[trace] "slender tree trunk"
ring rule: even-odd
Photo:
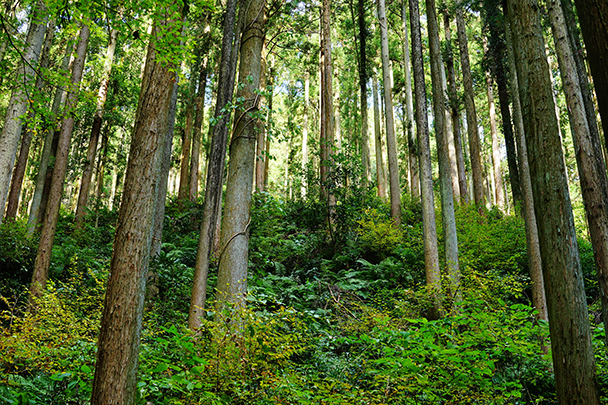
[[[584,203],[594,254],[601,296],[604,325],[608,325],[608,181],[599,137],[594,137],[590,130],[576,65],[570,44],[565,19],[560,2],[556,0],[547,0],[547,8],[552,27],[553,36],[560,67],[561,76],[567,102],[578,169]]]
[[[455,147],[454,132],[454,127],[452,121],[451,110],[449,104],[449,97],[447,80],[443,60],[440,65],[441,71],[441,75],[442,87],[445,99],[444,103],[445,109],[445,114],[444,119],[446,142],[448,150],[451,177],[453,194],[453,198],[455,202],[461,201],[459,181],[458,167]]]
[[[226,185],[226,194],[220,241],[220,249],[217,289],[217,314],[221,313],[228,302],[238,306],[243,305],[247,288],[247,276],[250,211],[254,166],[256,133],[262,123],[255,117],[259,108],[260,96],[256,92],[259,88],[260,81],[261,59],[265,29],[265,0],[249,0],[247,4],[239,70],[239,89],[236,96],[245,102],[235,113],[235,122],[230,147],[230,160]]]
[[[397,147],[394,120],[394,113],[392,95],[392,87],[390,73],[389,48],[388,45],[388,32],[384,0],[378,0],[378,15],[381,34],[381,48],[383,79],[386,127],[388,164],[390,191],[391,216],[396,225],[399,226],[401,222],[401,192],[399,182],[399,170],[397,152]]]
[[[452,40],[450,26],[450,17],[448,12],[444,10],[443,18],[446,42],[446,61],[448,85],[449,104],[452,124],[453,126],[453,135],[458,177],[458,185],[460,198],[465,204],[469,204],[469,194],[467,184],[463,151],[462,144],[462,139],[460,123],[460,116],[455,69],[454,64],[452,48]]]
[[[555,372],[558,404],[599,404],[599,395],[595,373],[595,366],[587,308],[571,206],[557,119],[554,113],[554,105],[542,34],[542,29],[538,3],[534,0],[507,0],[508,11],[513,31],[517,69],[529,160],[531,164],[531,174],[548,305],[553,364]]]
[[[40,298],[45,290],[52,254],[52,250],[59,213],[67,168],[72,133],[74,125],[74,114],[78,101],[80,84],[84,67],[90,32],[88,25],[84,24],[81,28],[76,49],[76,58],[74,62],[70,88],[66,103],[66,113],[58,140],[57,152],[53,172],[53,177],[40,238],[30,289],[30,303],[34,304],[32,298]]]
[[[449,293],[453,299],[460,300],[460,270],[458,256],[458,248],[454,208],[454,200],[452,192],[452,177],[450,171],[450,161],[448,153],[448,148],[445,130],[445,100],[441,76],[441,57],[438,28],[434,0],[426,0],[426,6],[431,62],[431,70],[433,93],[433,103],[439,165],[442,215],[445,255],[445,259],[450,282]]]
[[[413,196],[420,197],[420,189],[419,166],[418,162],[419,156],[419,152],[414,127],[414,115],[412,95],[412,82],[410,68],[410,55],[407,23],[406,0],[402,0],[402,24],[404,36],[403,46],[404,58],[405,100],[405,120],[408,151],[408,155],[410,174],[410,191]]]
[[[367,28],[365,18],[365,0],[358,0],[358,15],[359,37],[359,74],[360,94],[361,116],[361,151],[364,171],[363,176],[366,183],[371,179],[369,142],[368,105],[367,99],[368,95],[367,85],[368,83],[367,50],[367,38],[369,34]]]
[[[5,118],[4,125],[0,134],[0,223],[1,225],[8,194],[10,183],[23,125],[21,117],[25,114],[29,103],[28,94],[32,91],[31,87],[34,82],[35,70],[42,48],[45,36],[49,14],[44,2],[39,0],[34,7],[23,53],[23,57],[18,69],[17,78],[15,79]]]
[[[492,145],[492,168],[493,166],[492,176],[494,188],[494,202],[501,210],[505,210],[505,201],[503,180],[501,166],[500,152],[499,147],[494,98],[493,81],[492,77],[489,71],[486,71],[486,81],[489,110],[490,129]],[[488,54],[487,40],[484,39],[484,52]]]
[[[461,68],[463,75],[464,97],[466,111],[467,129],[470,152],[471,169],[473,181],[473,193],[475,203],[480,209],[485,206],[485,202],[483,188],[483,173],[481,160],[480,143],[477,122],[477,118],[474,97],[474,91],[469,59],[468,42],[466,34],[466,27],[463,12],[463,0],[458,0],[456,11],[457,30],[460,55]]]
[[[180,182],[178,196],[178,200],[183,201],[189,200],[190,188],[190,171],[192,148],[193,122],[195,113],[196,101],[195,93],[196,91],[196,75],[192,74],[190,80],[189,90],[186,101],[186,107],[184,132],[183,136],[180,177]]]
[[[110,77],[119,32],[117,28],[113,28],[110,33],[108,45],[106,50],[105,59],[100,87],[98,92],[96,109],[83,170],[75,218],[75,225],[77,229],[82,229],[90,192],[90,187],[98,141],[101,129],[103,116],[103,112],[107,96]]]
[[[182,19],[179,11],[166,16],[164,21],[155,23],[151,35],[152,41],[149,45],[133,133],[123,195],[118,217],[108,283],[98,341],[97,359],[91,397],[91,405],[114,404],[132,405],[136,402],[138,361],[146,281],[152,244],[154,221],[160,180],[161,164],[165,149],[169,112],[175,80],[175,62],[157,62],[157,40],[162,28],[167,29],[179,24]],[[163,46],[178,47],[179,37]]]
[[[309,86],[310,82],[308,69],[305,73],[305,93],[303,111],[303,121],[302,144],[302,159],[301,157],[303,175],[302,180],[301,194],[303,198],[306,197],[307,192],[308,164],[308,141],[309,119]]]
[[[320,164],[321,192],[322,198],[327,200],[329,205],[330,194],[327,187],[331,165],[331,150],[334,139],[334,115],[333,98],[332,79],[331,32],[330,18],[331,10],[331,0],[323,0],[322,5],[322,10],[321,27],[322,31],[321,40],[321,113],[320,154],[321,160]]]
[[[385,167],[383,159],[382,144],[382,134],[380,121],[381,121],[380,115],[378,91],[378,83],[376,74],[374,74],[372,81],[372,86],[374,109],[374,125],[375,141],[376,163],[376,176],[378,188],[378,196],[383,199],[387,198],[386,189],[386,185],[387,181],[386,176]]]
[[[433,188],[430,144],[428,126],[427,102],[423,56],[420,21],[420,17],[418,0],[409,0],[410,22],[412,34],[412,57],[416,104],[416,123],[418,143],[420,150],[420,175],[423,227],[426,285],[432,299],[432,306],[429,310],[427,317],[432,320],[440,318],[441,314],[441,281],[435,215],[435,210]]]
[[[217,224],[220,217],[224,167],[226,151],[228,127],[230,116],[222,111],[232,99],[234,78],[235,73],[233,61],[237,59],[238,48],[233,46],[233,38],[238,45],[239,41],[240,29],[235,36],[236,0],[228,0],[224,14],[222,47],[217,89],[217,98],[214,116],[217,120],[216,124],[208,129],[211,135],[210,154],[209,154],[202,222],[197,251],[188,322],[188,329],[199,332],[205,304],[209,263],[214,246]],[[243,14],[239,10],[239,20]]]
[[[265,176],[264,178],[266,162],[269,156],[265,155],[266,147],[266,130],[265,125],[262,125],[257,135],[256,155],[255,164],[255,183],[257,192],[263,192],[265,188]],[[260,90],[265,91],[266,89],[268,70],[266,58],[263,50],[262,54],[261,65]],[[262,97],[262,102],[265,102],[265,97]]]
[[[608,3],[603,0],[575,0],[576,7],[582,33],[587,53],[587,59],[592,76],[599,110],[602,120],[602,124],[604,131],[604,144],[608,136],[608,69],[605,68],[608,66]]]
[[[523,202],[522,209],[525,224],[528,264],[530,273],[532,296],[532,302],[538,313],[537,318],[548,322],[548,316],[544,284],[538,231],[536,217],[534,210],[534,200],[526,145],[525,132],[518,89],[519,89],[510,24],[507,20],[505,28],[510,75],[510,86],[513,102],[513,118],[517,142],[519,165],[521,177],[521,186]],[[503,10],[505,8],[506,0],[503,0]]]
[[[201,63],[199,77],[199,85],[196,100],[196,108],[192,140],[192,153],[190,162],[189,179],[189,200],[192,202],[196,201],[198,193],[198,187],[200,172],[199,168],[200,164],[201,144],[201,136],[204,111],[204,105],[207,77],[207,57],[204,57],[204,59]]]

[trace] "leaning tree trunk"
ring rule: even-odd
[[[433,104],[440,176],[440,184],[443,230],[446,268],[447,267],[449,277],[449,293],[453,299],[460,300],[460,270],[458,256],[458,247],[455,218],[450,159],[448,150],[445,121],[445,97],[442,84],[441,69],[441,55],[438,28],[434,0],[426,0],[426,7],[431,63],[431,70],[433,94]]]
[[[429,311],[428,318],[432,320],[440,318],[441,314],[441,279],[436,228],[432,173],[430,144],[428,127],[427,102],[421,33],[419,8],[418,0],[410,0],[409,4],[412,41],[412,55],[416,104],[416,123],[418,143],[420,152],[420,177],[423,224],[423,235],[426,284],[431,298],[432,306]]]
[[[548,316],[542,268],[542,263],[540,251],[540,244],[536,216],[534,210],[534,200],[526,145],[525,132],[518,89],[519,89],[510,24],[507,20],[505,24],[505,29],[510,75],[510,86],[513,102],[513,119],[517,141],[518,156],[521,179],[521,187],[523,203],[522,210],[525,224],[528,264],[530,274],[533,305],[538,312],[537,318],[548,322]],[[503,10],[505,4],[507,0],[503,0]]]
[[[76,229],[82,229],[90,192],[90,187],[98,141],[102,124],[104,106],[107,98],[108,88],[113,61],[119,32],[117,28],[113,28],[110,33],[108,45],[104,59],[105,60],[103,69],[102,78],[97,98],[97,104],[90,137],[82,175],[76,212],[75,217],[75,225]]]
[[[460,54],[461,67],[463,76],[464,96],[467,124],[467,129],[470,153],[471,168],[473,183],[473,193],[475,203],[480,209],[485,206],[485,201],[483,187],[483,173],[481,159],[481,152],[479,136],[477,124],[477,118],[474,97],[474,91],[469,59],[468,42],[466,34],[466,27],[463,12],[464,3],[463,0],[459,0],[456,9],[457,30]]]
[[[161,161],[164,153],[170,104],[176,76],[176,55],[172,55],[169,61],[157,61],[157,50],[162,32],[175,27],[182,19],[180,10],[165,16],[164,21],[155,23],[151,36],[152,40],[149,46],[135,121],[123,194],[115,234],[113,252],[98,341],[97,358],[91,400],[91,405],[114,404],[131,405],[135,403],[137,394],[137,372],[146,280],[149,265]],[[169,49],[179,46],[179,37],[172,36],[169,40],[165,37],[162,44]]]
[[[539,6],[536,0],[507,0],[508,12],[513,31],[519,87],[531,172],[535,209],[537,219],[545,285],[547,295],[553,364],[555,372],[558,404],[599,404],[599,395],[595,373],[595,366],[583,280],[562,149],[545,52]]]
[[[28,117],[23,136],[21,141],[21,145],[18,159],[13,172],[6,210],[6,219],[14,220],[17,214],[19,203],[19,198],[21,191],[27,165],[31,142],[34,136],[35,128],[33,124],[36,113],[32,108],[28,113]],[[40,93],[45,82],[43,70],[48,67],[50,53],[55,31],[55,21],[53,20],[49,23],[47,31],[43,49],[42,49],[36,82],[34,89],[35,95]]]
[[[399,182],[399,172],[396,137],[395,130],[390,69],[387,20],[385,10],[385,0],[378,0],[378,16],[381,34],[381,56],[382,62],[385,116],[387,143],[387,152],[390,193],[391,216],[396,226],[399,226],[401,222],[401,192]]]
[[[230,147],[230,152],[224,211],[221,229],[219,265],[216,297],[217,303],[217,314],[221,313],[228,302],[237,306],[243,305],[247,288],[247,275],[250,214],[255,154],[256,134],[262,122],[256,117],[259,108],[260,96],[258,92],[260,80],[261,59],[265,30],[265,0],[250,0],[247,5],[241,50],[237,98],[245,101],[235,112],[235,122]]]
[[[90,32],[88,25],[83,24],[79,36],[79,40],[76,50],[76,58],[74,62],[70,88],[65,107],[66,115],[63,122],[58,140],[57,153],[54,164],[52,182],[41,232],[39,245],[30,288],[30,303],[33,303],[32,299],[41,297],[46,286],[51,259],[54,240],[60,208],[68,162],[71,138],[74,126],[74,113],[77,106],[79,94],[79,88],[84,68]]]
[[[570,44],[565,20],[560,2],[555,0],[547,0],[547,7],[559,62],[561,76],[567,102],[581,187],[597,271],[597,278],[599,282],[604,326],[608,325],[608,180],[599,136],[594,137],[589,127],[576,65]],[[605,337],[608,345],[608,336]]]
[[[29,103],[28,96],[35,77],[35,67],[38,61],[41,51],[45,36],[49,14],[44,1],[39,1],[34,7],[21,62],[18,68],[18,77],[15,79],[5,118],[4,125],[0,134],[0,225],[2,221],[12,175],[14,163],[18,148],[23,124],[22,119]]]
[[[210,155],[209,153],[202,223],[198,244],[188,321],[188,328],[196,333],[200,328],[206,299],[207,281],[210,257],[214,246],[217,224],[221,209],[223,176],[227,142],[228,124],[230,120],[230,114],[226,114],[223,110],[232,99],[234,78],[235,73],[232,61],[237,60],[238,48],[233,46],[233,40],[236,36],[235,43],[239,43],[240,31],[235,35],[236,0],[228,0],[224,14],[222,48],[217,89],[217,99],[215,109],[216,124],[208,129],[211,136]],[[243,15],[239,11],[239,18]]]

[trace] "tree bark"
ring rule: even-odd
[[[91,397],[91,405],[114,404],[132,405],[136,402],[138,360],[146,280],[149,264],[161,163],[165,149],[170,103],[176,77],[174,61],[157,62],[157,48],[162,37],[166,48],[179,46],[179,37],[168,42],[163,33],[179,24],[182,19],[181,8],[164,16],[162,21],[155,22],[147,55],[133,133],[124,188],[115,235],[108,283],[98,341],[97,359]]]
[[[303,111],[303,121],[302,144],[302,164],[301,168],[303,173],[301,191],[301,195],[304,199],[307,193],[308,165],[308,141],[309,119],[309,107],[309,92],[310,82],[309,73],[306,69],[305,76],[305,93]]]
[[[427,317],[432,320],[441,318],[441,283],[435,215],[430,145],[428,125],[427,102],[420,21],[418,0],[410,0],[409,5],[412,42],[412,57],[416,104],[416,123],[418,143],[420,152],[420,177],[423,224],[423,236],[426,284],[432,301],[432,306],[429,310]]]
[[[265,0],[251,0],[246,3],[247,8],[244,27],[239,70],[239,89],[236,97],[245,101],[236,112],[231,142],[228,175],[226,183],[226,193],[220,241],[220,250],[216,302],[219,315],[228,303],[238,306],[243,305],[247,288],[247,276],[250,211],[254,166],[256,133],[261,123],[255,116],[259,108],[260,95],[255,93],[259,88],[260,81],[261,57],[265,32]]]
[[[185,122],[182,145],[181,164],[178,198],[179,201],[183,202],[189,199],[190,189],[190,171],[192,148],[193,126],[194,114],[195,116],[196,99],[195,95],[197,78],[195,74],[191,74],[189,90],[185,101],[186,105]],[[194,65],[192,68],[194,72]]]
[[[453,132],[454,146],[456,159],[458,178],[458,184],[460,200],[465,204],[469,204],[469,195],[465,170],[464,158],[462,144],[462,139],[460,123],[460,115],[457,90],[456,76],[453,57],[452,46],[452,39],[450,27],[450,16],[446,9],[443,14],[443,18],[446,42],[446,60],[447,74],[449,103]]]
[[[575,3],[587,53],[587,59],[592,76],[599,110],[604,131],[604,143],[608,143],[606,141],[608,134],[608,69],[605,68],[608,66],[608,3],[603,0],[575,0]]]
[[[401,222],[401,192],[399,182],[399,170],[397,152],[397,148],[394,119],[394,113],[392,95],[392,87],[390,69],[387,20],[385,10],[385,0],[378,0],[378,16],[381,34],[381,54],[382,64],[385,111],[387,146],[387,152],[390,193],[391,216],[395,224],[399,226]]]
[[[608,179],[606,175],[605,165],[599,137],[594,137],[590,130],[576,65],[570,44],[566,23],[560,2],[556,0],[547,0],[547,9],[551,23],[564,91],[568,108],[583,199],[593,248],[602,305],[604,325],[608,325]],[[608,344],[608,335],[605,338]]]
[[[113,28],[110,33],[109,40],[105,55],[101,84],[98,92],[96,109],[84,165],[75,217],[75,225],[76,229],[82,229],[90,192],[90,185],[92,177],[96,151],[102,124],[104,107],[106,102],[111,71],[119,32],[117,28]]]
[[[189,178],[189,200],[192,202],[196,201],[198,193],[198,187],[200,172],[199,168],[200,164],[201,144],[201,136],[204,113],[204,106],[207,76],[207,57],[204,57],[200,64],[199,83],[196,99],[196,109],[194,121],[194,125],[192,139],[192,151],[190,163]]]
[[[321,84],[320,88],[321,96],[320,129],[320,157],[321,197],[329,203],[330,195],[328,188],[329,175],[331,170],[331,150],[334,139],[334,116],[332,80],[331,31],[330,19],[331,9],[331,0],[323,0],[321,14],[321,56],[320,60],[321,66]]]
[[[257,192],[264,192],[265,188],[265,168],[268,157],[265,153],[266,151],[266,125],[262,125],[257,135],[257,137],[255,167],[255,183]],[[262,52],[260,80],[260,88],[262,92],[266,91],[268,68],[264,49]],[[266,101],[266,97],[262,95],[261,99],[263,103]]]
[[[548,67],[546,58],[538,3],[534,0],[507,0],[508,11],[513,31],[517,69],[529,160],[531,164],[531,172],[535,209],[537,216],[544,279],[547,295],[553,363],[555,372],[558,404],[599,404],[599,395],[595,373],[595,366],[585,294],[563,156]]]
[[[358,0],[358,16],[359,38],[359,74],[360,94],[361,116],[361,153],[364,173],[363,174],[364,182],[369,182],[370,178],[370,164],[368,110],[368,103],[367,99],[368,95],[367,85],[368,83],[367,50],[367,40],[368,32],[365,19],[365,0]]]
[[[419,152],[414,127],[414,113],[413,106],[412,83],[410,68],[411,63],[409,46],[406,9],[406,0],[402,0],[402,9],[401,14],[404,37],[403,46],[404,58],[405,100],[405,115],[406,131],[408,150],[408,155],[410,175],[410,192],[415,197],[420,197],[420,185],[419,166],[418,162],[419,158]]]
[[[0,134],[0,223],[1,225],[7,198],[14,164],[19,144],[22,128],[22,119],[29,103],[28,94],[32,91],[31,87],[34,82],[35,70],[42,48],[45,36],[49,14],[44,2],[39,0],[34,7],[23,53],[23,57],[18,69],[17,77],[14,83],[5,118],[4,125]]]
[[[475,204],[480,208],[485,207],[485,201],[483,189],[483,173],[481,161],[480,144],[477,122],[477,118],[474,97],[474,91],[469,59],[468,42],[466,32],[466,27],[463,12],[464,3],[463,0],[458,0],[456,11],[457,30],[460,54],[461,67],[463,76],[464,96],[467,124],[467,129],[470,153],[471,168],[473,183],[473,192]]]
[[[232,99],[235,73],[233,61],[238,58],[238,48],[233,46],[233,37],[236,44],[240,43],[240,29],[237,28],[237,32],[235,36],[236,0],[228,0],[224,14],[222,48],[217,89],[217,98],[214,116],[217,121],[209,130],[211,137],[210,154],[209,154],[202,222],[198,244],[188,321],[188,329],[198,333],[205,305],[209,262],[214,246],[217,224],[220,217],[224,168],[226,152],[228,125],[230,118],[230,114],[222,111]],[[239,21],[243,12],[239,11]],[[238,25],[242,26],[240,20]]]
[[[76,58],[73,65],[72,75],[69,93],[66,102],[66,116],[63,121],[58,140],[57,152],[53,172],[53,177],[40,238],[30,289],[30,303],[34,303],[32,299],[41,297],[46,285],[51,260],[53,244],[56,230],[68,161],[71,140],[74,124],[74,112],[77,106],[79,94],[79,88],[85,63],[86,54],[90,33],[88,25],[83,24],[80,31],[78,43],[76,49]]]
[[[510,24],[507,20],[505,28],[510,75],[510,87],[513,103],[513,118],[517,143],[523,203],[522,209],[525,225],[528,263],[531,282],[532,302],[538,313],[537,318],[548,322],[548,316],[540,250],[540,246],[536,216],[534,210],[534,203],[526,143],[526,139],[519,95],[519,89]],[[503,6],[507,1],[503,0]]]
[[[489,72],[486,72],[486,80],[489,109],[490,129],[492,145],[492,166],[493,168],[492,175],[494,187],[494,202],[501,210],[505,210],[505,203],[503,179],[502,175],[500,154],[497,129],[494,98],[493,93],[493,81]]]
[[[19,152],[19,156],[13,172],[6,210],[6,219],[14,220],[17,214],[19,203],[19,198],[21,191],[27,165],[31,142],[34,135],[34,129],[31,124],[26,124],[22,138]],[[40,61],[34,89],[34,94],[39,95],[44,84],[43,69],[48,68],[50,52],[55,32],[55,22],[53,19],[48,25],[44,45],[41,52]],[[33,123],[36,115],[36,110],[32,107],[28,113],[28,118],[27,122]]]
[[[383,159],[381,122],[379,105],[378,88],[378,81],[375,73],[372,80],[372,86],[374,109],[374,124],[375,142],[376,164],[376,175],[378,191],[378,196],[383,200],[387,198],[386,189],[386,185],[387,181],[384,162]]]
[[[460,270],[458,256],[458,247],[454,208],[454,200],[452,190],[452,180],[445,125],[445,97],[442,84],[441,71],[441,57],[438,28],[434,0],[426,0],[426,7],[431,63],[431,70],[433,94],[433,104],[440,176],[440,184],[443,230],[444,239],[445,259],[449,277],[449,294],[456,301],[460,300]]]

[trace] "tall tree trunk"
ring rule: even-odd
[[[405,102],[405,116],[406,130],[410,176],[410,191],[413,196],[420,197],[420,189],[419,166],[418,162],[419,156],[419,152],[414,129],[414,116],[412,94],[412,82],[410,68],[410,55],[407,23],[406,6],[406,0],[402,0],[402,24],[404,36],[403,47],[404,58]]]
[[[199,332],[205,304],[210,257],[214,247],[218,219],[220,218],[223,179],[227,140],[228,126],[230,119],[230,114],[226,114],[222,111],[232,99],[234,86],[235,66],[234,62],[238,57],[238,48],[233,46],[233,38],[236,45],[240,43],[240,29],[235,36],[236,0],[228,0],[224,14],[222,47],[217,89],[217,98],[214,115],[217,121],[215,125],[209,128],[211,141],[209,154],[202,222],[198,244],[188,321],[188,328],[192,331]],[[243,12],[239,10],[239,21]],[[243,24],[239,22],[239,27]]]
[[[593,247],[598,279],[600,288],[604,326],[608,325],[608,181],[599,137],[593,137],[590,131],[576,66],[569,39],[565,20],[561,5],[558,0],[547,0],[547,9],[551,23],[564,91],[568,108],[581,187],[590,234]]]
[[[15,159],[19,145],[23,122],[21,118],[26,112],[29,101],[28,94],[32,91],[31,87],[34,82],[35,70],[42,48],[45,36],[49,14],[44,1],[38,1],[34,7],[23,52],[23,57],[18,68],[18,75],[14,83],[5,118],[4,125],[0,134],[0,225],[2,221],[12,175]]]
[[[441,281],[435,215],[435,210],[433,188],[430,144],[428,126],[427,102],[423,56],[420,21],[420,17],[418,0],[410,0],[409,5],[412,42],[412,56],[416,104],[416,123],[418,143],[420,152],[420,177],[423,224],[423,236],[426,284],[432,301],[432,308],[429,309],[428,318],[432,320],[437,319],[441,316]]]
[[[605,68],[608,66],[608,3],[603,0],[575,0],[575,3],[587,53],[587,59],[592,76],[604,133],[604,143],[608,138],[608,69]]]
[[[309,119],[309,95],[310,75],[308,70],[306,70],[305,75],[305,93],[303,111],[303,121],[302,144],[302,155],[301,160],[302,164],[301,168],[303,173],[301,191],[302,198],[306,197],[307,191],[308,167],[308,141]]]
[[[165,15],[164,20],[155,22],[147,55],[131,145],[123,195],[118,217],[108,283],[98,341],[97,359],[91,397],[91,405],[111,404],[135,404],[137,391],[137,372],[145,289],[151,249],[161,162],[165,149],[169,112],[175,80],[175,62],[157,62],[158,38],[163,31],[179,25],[182,18],[179,10]],[[163,45],[167,47],[178,47],[180,36]]]
[[[450,111],[453,128],[453,134],[458,176],[458,185],[460,193],[460,200],[466,204],[469,204],[469,194],[467,184],[463,151],[462,144],[462,139],[460,123],[460,115],[455,71],[452,48],[452,39],[450,27],[450,17],[448,12],[444,10],[443,18],[446,42],[446,60],[449,102]]]
[[[31,299],[41,297],[46,285],[52,253],[52,249],[58,220],[68,162],[71,138],[74,125],[74,112],[77,106],[79,94],[79,88],[85,63],[86,54],[90,33],[89,25],[83,24],[79,35],[79,39],[76,49],[76,58],[74,62],[70,88],[66,103],[66,113],[58,140],[57,152],[53,172],[53,177],[39,243],[30,290],[30,302],[34,303]]]
[[[473,192],[475,204],[480,208],[485,207],[485,202],[483,188],[483,173],[481,160],[480,143],[477,122],[477,118],[474,97],[474,91],[469,59],[468,42],[466,32],[466,27],[463,12],[464,3],[463,0],[458,0],[456,11],[457,30],[460,55],[460,59],[463,78],[465,109],[466,109],[467,129],[470,153],[471,169],[473,181]]]
[[[445,97],[442,84],[441,71],[441,55],[435,5],[435,0],[426,0],[426,7],[431,63],[431,70],[433,94],[433,105],[439,165],[442,215],[444,241],[445,259],[450,282],[449,293],[453,299],[460,300],[460,270],[458,256],[458,249],[452,188],[452,178],[450,170],[450,159],[448,153],[447,137],[445,131]]]
[[[361,152],[364,172],[363,174],[366,184],[370,179],[370,156],[369,143],[368,104],[367,99],[368,95],[367,86],[368,82],[367,59],[367,40],[368,32],[365,19],[365,0],[358,0],[358,16],[359,38],[359,74],[360,94],[361,116]]]
[[[194,121],[194,125],[192,139],[192,151],[190,163],[189,178],[189,200],[192,202],[196,201],[198,193],[198,187],[200,172],[199,168],[200,164],[201,144],[201,136],[204,111],[204,105],[207,76],[207,57],[203,57],[200,65],[199,80],[199,84],[196,99],[196,109]]]
[[[518,89],[519,89],[510,24],[506,15],[507,20],[505,28],[510,75],[510,87],[513,103],[513,119],[517,140],[517,144],[521,182],[521,186],[523,202],[522,209],[525,225],[527,252],[532,294],[532,302],[538,313],[537,318],[548,322],[548,316],[543,276],[539,237],[536,216],[534,210],[534,203],[526,143],[525,132]],[[503,10],[505,8],[506,0],[503,0]]]
[[[387,181],[384,162],[383,160],[381,123],[380,113],[378,91],[378,81],[375,73],[372,80],[372,86],[374,110],[374,126],[375,142],[376,164],[376,176],[378,191],[378,196],[382,199],[386,199],[387,196],[386,191],[386,185]]]
[[[259,108],[260,96],[256,93],[259,88],[262,51],[265,31],[265,0],[251,0],[241,6],[247,6],[243,35],[239,72],[239,89],[236,96],[245,102],[235,113],[235,122],[230,147],[229,169],[226,185],[226,194],[220,241],[220,249],[217,289],[217,314],[221,313],[227,303],[243,305],[247,288],[247,276],[250,211],[254,166],[256,133],[261,123],[256,114]]]
[[[498,138],[498,133],[496,121],[495,106],[493,92],[493,81],[489,72],[486,72],[486,80],[489,109],[490,128],[492,147],[492,168],[493,166],[492,176],[494,188],[494,202],[501,210],[505,210],[505,203],[503,179],[502,175],[500,154]]]
[[[558,404],[599,404],[599,395],[595,373],[595,364],[576,235],[572,213],[558,124],[554,111],[553,99],[543,40],[539,6],[535,0],[507,0],[508,11],[513,31],[517,69],[529,160],[531,164],[531,173],[535,207],[537,218],[545,284],[547,295],[553,363],[556,379]]]
[[[331,5],[331,0],[322,0],[321,21],[321,84],[320,88],[321,96],[321,105],[320,122],[321,126],[320,137],[320,157],[321,197],[329,202],[330,196],[328,189],[329,174],[331,169],[331,149],[334,139],[334,115],[332,81],[333,77],[332,72],[331,39],[331,27],[330,23]]]
[[[109,40],[104,59],[102,78],[97,98],[97,104],[92,127],[91,133],[83,170],[75,218],[75,225],[76,229],[82,229],[90,192],[90,187],[98,141],[101,129],[103,116],[103,112],[107,96],[110,77],[119,32],[117,28],[113,28],[110,33]]]
[[[263,192],[265,189],[265,176],[264,178],[266,161],[269,157],[265,155],[266,147],[266,125],[262,125],[257,135],[256,155],[255,164],[255,183],[257,192]],[[260,88],[264,93],[266,90],[268,70],[266,58],[262,50]],[[266,98],[262,95],[262,103]]]
[[[388,167],[390,190],[391,217],[398,227],[401,222],[401,192],[399,182],[399,170],[397,152],[397,148],[394,119],[394,113],[392,97],[392,87],[390,71],[389,51],[388,44],[388,31],[384,0],[378,0],[378,16],[381,34],[381,50],[383,78],[383,82],[386,126]]]
[[[36,225],[40,222],[39,218],[45,214],[42,208],[43,193],[48,169],[49,162],[55,155],[54,148],[53,143],[56,130],[56,118],[63,100],[65,92],[64,86],[58,86],[55,92],[54,98],[50,114],[45,125],[45,137],[43,149],[38,167],[35,189],[32,199],[28,220],[28,231],[30,234],[34,232]],[[71,70],[70,65],[71,57],[75,42],[72,38],[67,41],[65,53],[59,72],[64,73],[68,75]]]
[[[455,202],[461,201],[459,181],[459,176],[454,137],[454,127],[452,121],[451,110],[449,104],[449,100],[448,85],[443,60],[440,65],[442,86],[445,100],[444,102],[445,110],[444,120],[446,141],[448,151],[453,194],[453,198]]]
[[[197,76],[193,73],[190,78],[190,85],[185,101],[186,105],[185,122],[182,145],[181,164],[179,189],[178,196],[178,200],[182,202],[189,199],[190,187],[190,170],[192,147],[193,124],[196,104],[196,88]],[[192,69],[194,72],[194,65]]]

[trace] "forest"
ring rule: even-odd
[[[148,405],[165,404],[533,404],[590,405],[608,403],[608,181],[608,5],[605,0],[190,0],[3,0],[0,12],[0,329],[0,404]]]

